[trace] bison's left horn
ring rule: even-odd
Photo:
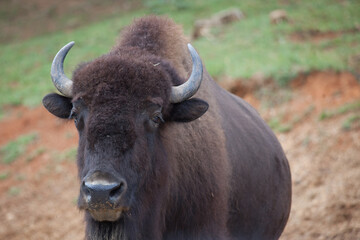
[[[58,90],[60,92],[64,95],[68,97],[72,97],[72,89],[73,81],[66,77],[66,76],[64,72],[63,65],[64,60],[67,54],[74,44],[74,42],[70,42],[61,49],[60,50],[56,55],[52,63],[51,70],[51,76],[53,83]]]
[[[200,86],[202,80],[203,74],[203,69],[202,62],[199,56],[196,51],[192,46],[191,44],[188,44],[188,48],[190,52],[192,59],[193,64],[192,68],[192,72],[189,78],[186,82],[181,85],[177,86],[173,86],[172,89],[170,98],[170,102],[173,103],[178,103],[183,101],[193,96],[198,90]]]

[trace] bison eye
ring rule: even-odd
[[[78,123],[78,114],[77,113],[72,111],[70,115],[70,118],[73,119],[74,119],[74,122],[76,126]]]
[[[74,106],[71,110],[70,114],[69,119],[74,119],[76,122],[76,120],[78,113],[77,115],[77,110]]]
[[[72,108],[69,116],[69,119],[72,119],[76,117],[76,110],[75,112],[74,108]]]
[[[74,119],[74,122],[77,128],[79,129],[80,127],[80,114],[78,114],[78,112],[77,108],[73,107],[73,109],[72,109],[69,117],[70,119]]]
[[[151,121],[156,124],[157,127],[159,124],[164,123],[164,118],[163,120],[161,112],[157,112],[151,117]]]
[[[70,113],[69,119],[74,119],[74,120],[75,125],[79,131],[80,130],[84,127],[84,118],[86,115],[86,108],[82,98],[79,98],[72,103],[73,105],[73,106]]]

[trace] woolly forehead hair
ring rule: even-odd
[[[133,101],[133,104],[139,105],[152,98],[161,98],[164,103],[168,103],[169,95],[171,90],[173,71],[169,64],[153,56],[149,56],[139,55],[139,57],[128,57],[110,54],[101,57],[91,62],[81,65],[74,73],[73,81],[74,81],[73,91],[75,96],[81,96],[89,107],[99,104],[123,99],[127,99],[128,102]]]

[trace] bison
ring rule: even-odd
[[[281,235],[289,216],[291,201],[291,176],[287,159],[276,137],[254,108],[242,99],[231,94],[218,86],[203,67],[201,59],[193,47],[186,40],[180,27],[166,17],[149,16],[139,19],[122,31],[119,41],[110,52],[92,61],[80,64],[73,74],[72,80],[66,77],[63,70],[64,58],[74,43],[69,43],[58,52],[52,64],[51,74],[54,85],[63,94],[50,93],[43,98],[43,104],[48,111],[59,118],[73,119],[79,134],[77,161],[80,189],[78,208],[85,211],[86,239],[169,239],[173,240],[188,239],[224,239],[277,239]]]

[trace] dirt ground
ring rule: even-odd
[[[263,117],[273,126],[290,162],[293,185],[293,196],[292,209],[289,221],[281,239],[360,239],[360,120],[356,120],[349,126],[344,125],[350,117],[360,115],[360,106],[339,111],[350,103],[360,103],[360,84],[351,73],[313,72],[296,78],[289,89],[280,89],[267,80],[260,83],[250,85],[240,81],[226,85],[230,90],[238,94],[255,106]],[[83,214],[76,209],[76,202],[79,186],[75,158],[75,150],[77,142],[77,134],[72,122],[58,120],[41,107],[33,109],[19,107],[8,109],[7,117],[0,121],[0,147],[24,134],[36,133],[36,139],[27,146],[26,153],[10,164],[3,164],[0,158],[0,174],[5,176],[0,179],[0,239],[11,239],[15,240],[32,239],[84,239]],[[320,120],[323,111],[336,112],[333,116]]]
[[[22,41],[38,35],[50,33],[62,30],[68,31],[75,28],[97,21],[121,14],[130,10],[138,8],[143,4],[138,0],[90,0],[65,0],[59,1],[37,0],[30,0],[26,1],[18,0],[0,0],[0,43],[8,43],[20,40]]]

